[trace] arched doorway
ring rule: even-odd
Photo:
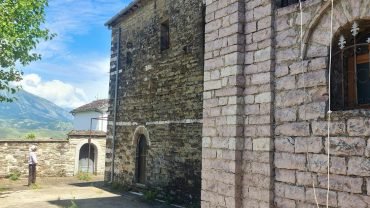
[[[144,135],[141,135],[138,140],[137,142],[136,153],[136,170],[135,174],[136,178],[136,182],[141,184],[145,184],[146,180],[146,167],[147,149],[147,143],[146,139]]]
[[[94,173],[95,171],[95,149],[94,145],[90,144],[90,158],[89,155],[89,144],[87,143],[81,147],[79,154],[79,171],[84,172]]]

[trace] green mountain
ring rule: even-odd
[[[32,133],[36,135],[36,138],[66,138],[66,134],[72,129],[72,122],[73,116],[66,110],[45,99],[42,98],[22,90],[15,94],[16,100],[11,103],[0,103],[0,139],[18,139],[26,137],[26,135]]]

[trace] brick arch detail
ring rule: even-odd
[[[303,59],[309,59],[308,52],[311,46],[314,46],[314,44],[318,44],[322,46],[329,46],[331,41],[333,37],[331,37],[326,33],[323,36],[323,31],[327,30],[330,31],[330,22],[329,23],[329,27],[326,26],[328,25],[327,21],[330,21],[331,10],[331,1],[327,1],[316,14],[312,19],[305,30],[306,30],[303,37],[304,48],[303,49]],[[370,7],[370,1],[363,0],[359,0],[355,2],[350,2],[346,0],[334,0],[333,36],[334,36],[340,27],[359,19],[370,19],[370,10],[366,9]]]
[[[144,135],[147,141],[147,145],[150,147],[151,146],[151,142],[149,137],[149,133],[145,126],[138,126],[135,130],[133,135],[132,144],[134,146],[136,146],[137,142],[140,137],[140,135]]]

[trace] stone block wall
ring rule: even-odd
[[[313,186],[320,206],[326,205],[327,168],[328,162],[331,177],[329,199],[329,207],[369,207],[369,167],[368,140],[370,135],[369,118],[370,113],[369,109],[336,111],[331,114],[330,160],[327,159],[328,79],[329,44],[331,40],[330,33],[330,1],[310,0],[303,2],[303,51],[301,55],[300,33],[301,19],[298,3],[282,8],[277,8],[274,0],[226,0],[207,0],[206,5],[206,27],[204,93],[202,179],[202,207],[316,207]],[[334,2],[334,13],[333,30],[335,34],[341,26],[352,24],[356,20],[369,18],[369,1],[339,0]]]
[[[28,177],[28,165],[29,147],[32,145],[36,145],[38,148],[37,152],[38,160],[37,174],[40,176],[72,176],[74,173],[74,153],[70,152],[70,148],[69,144],[67,140],[57,141],[6,141],[0,140],[0,159],[1,163],[0,172],[0,176],[3,177],[7,176],[13,169],[17,170],[21,172],[23,177]]]
[[[114,176],[113,181],[132,189],[144,189],[157,191],[162,198],[169,197],[174,198],[179,203],[191,203],[200,201],[200,193],[202,110],[204,38],[204,31],[203,4],[202,0],[173,1],[169,0],[150,0],[148,1],[141,1],[128,12],[112,23],[112,56],[111,63],[110,96],[114,98],[116,72],[119,73],[115,151],[113,152],[112,142],[113,136],[113,101],[110,106],[109,133],[107,144],[106,180],[111,182],[112,158],[114,153]],[[137,140],[143,134],[148,144],[148,153],[146,160],[145,184],[136,184],[135,176]],[[161,26],[165,22],[169,23],[170,48],[166,50],[161,50],[160,42]],[[116,30],[121,27],[121,34],[119,68],[117,68],[117,41]]]
[[[242,152],[244,144],[244,116],[244,90],[245,80],[243,72],[244,70],[244,45],[243,22],[239,20],[244,18],[244,2],[237,0],[223,1],[225,0],[211,0],[206,2],[205,48],[204,89],[203,133],[202,158],[202,207],[240,207],[242,203],[241,196],[243,185],[242,176],[243,172],[242,165]]]
[[[69,139],[63,140],[37,140],[33,141],[17,140],[0,140],[0,177],[4,177],[10,174],[12,170],[17,170],[21,172],[23,177],[28,177],[28,165],[29,149],[31,145],[37,146],[37,156],[38,160],[37,175],[43,177],[58,177],[73,176],[79,172],[79,152],[82,145],[87,144],[89,135],[73,135],[69,134]],[[105,166],[105,145],[106,143],[105,134],[97,136],[92,136],[91,143],[92,147],[97,149],[95,159],[95,168],[96,174],[100,175],[104,174]]]
[[[327,155],[327,134],[328,104],[327,100],[328,86],[328,73],[330,33],[330,2],[312,0],[303,3],[303,26],[305,47],[302,62],[300,58],[300,18],[299,9],[296,5],[279,9],[275,12],[276,46],[275,85],[275,155],[274,159],[275,177],[275,202],[277,207],[316,207],[314,196],[313,184],[315,184],[317,197],[319,205],[326,205],[327,171],[328,162]],[[354,110],[336,111],[332,113],[329,166],[330,170],[330,182],[329,207],[366,207],[370,206],[367,178],[370,174],[368,163],[369,159],[367,155],[369,131],[369,110]],[[339,27],[350,24],[355,20],[368,18],[370,13],[368,9],[369,1],[347,1],[337,0],[334,5],[333,32],[338,32]]]

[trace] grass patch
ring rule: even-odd
[[[157,196],[157,192],[156,191],[148,190],[150,191],[145,191],[144,194],[144,198],[149,201],[153,201],[155,200]]]
[[[77,177],[79,180],[85,181],[89,181],[93,178],[92,177],[90,173],[82,172],[78,172]]]
[[[26,135],[25,139],[28,140],[35,140],[36,139],[36,135],[34,133],[30,133]]]
[[[9,188],[1,187],[0,188],[0,193],[3,192],[4,192],[8,190],[9,190]]]
[[[32,183],[30,187],[32,187],[30,188],[34,190],[41,189],[41,186],[36,183],[33,184]]]
[[[15,181],[19,179],[21,175],[21,172],[18,170],[15,169],[11,170],[10,174],[5,177],[9,179],[11,179],[9,180]]]

